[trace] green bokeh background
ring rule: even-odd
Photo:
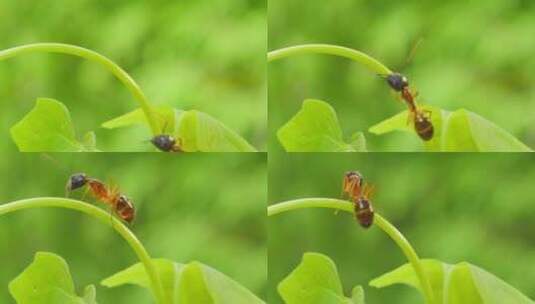
[[[17,154],[9,159],[0,158],[0,173],[2,180],[0,187],[0,204],[20,199],[44,196],[65,196],[65,183],[70,173],[83,172],[103,180],[112,180],[134,201],[138,214],[132,229],[153,257],[163,257],[179,262],[200,261],[217,269],[234,279],[265,300],[267,291],[267,242],[265,209],[267,197],[266,163],[265,154],[257,153],[249,154],[237,153],[217,154],[194,154],[178,157],[168,154],[111,153],[87,154],[52,154],[52,158],[36,154]],[[79,293],[86,284],[98,284],[104,278],[137,262],[136,257],[127,243],[109,227],[84,214],[69,210],[47,208],[16,212],[0,217],[0,285],[0,303],[12,303],[7,286],[32,260],[36,251],[54,252],[67,259]],[[151,303],[150,291],[132,286],[109,289],[97,285],[97,298],[100,303]],[[83,191],[73,194],[72,198],[81,198]],[[88,195],[85,200],[94,202]]]
[[[269,188],[269,204],[298,198],[315,197],[340,198],[343,174],[350,170],[359,170],[367,180],[377,188],[372,200],[376,211],[393,223],[408,239],[421,257],[438,259],[450,263],[465,261],[475,264],[498,276],[531,298],[535,298],[535,240],[533,236],[535,216],[533,182],[535,178],[535,158],[529,154],[391,154],[302,154],[286,154],[274,162],[270,157]],[[269,304],[282,303],[276,291],[276,286],[300,261],[303,253],[310,251],[323,253],[331,257],[337,264],[346,295],[359,283],[364,286],[368,303],[389,303],[404,304],[423,303],[422,297],[413,289],[403,286],[396,286],[380,290],[367,286],[370,280],[407,262],[399,248],[378,228],[362,229],[348,213],[321,209],[306,209],[278,215],[268,219],[269,250],[268,254]]]
[[[188,0],[182,1],[160,0],[146,1],[130,0],[108,1],[101,0],[53,1],[18,0],[14,1],[0,1],[0,49],[38,42],[59,42],[79,45],[96,51],[112,59],[133,76],[153,104],[164,104],[185,110],[194,109],[210,114],[240,134],[259,150],[266,149],[266,65],[265,61],[266,41],[266,2],[253,0]],[[101,66],[72,56],[56,54],[30,54],[0,62],[0,107],[1,113],[0,137],[9,138],[9,128],[34,106],[36,97],[48,97],[57,99],[69,106],[78,134],[82,135],[91,130],[96,130],[98,148],[105,151],[151,151],[150,144],[144,140],[150,138],[148,127],[142,127],[109,131],[99,127],[101,123],[136,108],[137,104],[126,88]],[[0,151],[17,150],[11,139],[0,141]]]
[[[331,2],[298,0],[269,0],[269,13],[268,49],[272,50],[293,45],[309,43],[329,43],[355,48],[373,56],[391,68],[407,75],[415,88],[420,92],[420,101],[449,110],[465,108],[484,117],[510,132],[533,149],[535,145],[535,92],[534,79],[535,61],[534,50],[535,2],[527,0],[423,1],[416,0],[400,1],[386,1],[340,0]],[[268,68],[270,149],[282,150],[276,138],[276,130],[298,111],[304,98],[316,98],[329,102],[336,110],[346,138],[358,131],[365,131],[371,126],[399,112],[405,108],[392,94],[384,82],[363,67],[347,59],[324,55],[308,55],[293,57],[271,63]],[[365,133],[371,151],[413,151],[422,149],[422,144],[415,134],[399,133],[380,136]],[[416,49],[412,61],[406,63],[412,48],[420,38],[424,39]]]

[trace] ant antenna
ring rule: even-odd
[[[50,162],[55,166],[61,170],[65,172],[68,172],[67,167],[49,154],[47,153],[41,153],[40,155],[42,159],[43,159]]]
[[[411,62],[413,60],[417,50],[419,47],[423,42],[424,38],[421,37],[417,39],[415,43],[414,41],[412,48],[409,53],[407,58],[406,61],[407,64]]]
[[[405,69],[413,60],[420,45],[423,43],[424,39],[424,38],[420,36],[420,37],[413,42],[412,45],[409,50],[406,57],[405,62],[402,67],[402,69]]]

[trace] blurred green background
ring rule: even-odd
[[[177,157],[162,153],[154,154],[52,154],[53,161],[39,154],[19,154],[8,159],[0,158],[0,173],[3,178],[0,187],[0,200],[1,204],[20,199],[45,196],[64,196],[66,179],[74,172],[85,172],[104,181],[111,179],[133,200],[138,213],[132,229],[153,257],[163,257],[179,262],[200,261],[217,269],[240,283],[262,298],[266,299],[267,283],[265,206],[267,197],[266,163],[265,154],[220,154],[216,157],[200,154]],[[47,208],[27,210],[0,217],[0,259],[2,263],[0,274],[0,303],[13,303],[6,285],[29,264],[37,251],[51,251],[67,259],[79,293],[86,284],[98,284],[104,278],[137,262],[135,255],[125,241],[107,226],[83,214],[69,210]],[[132,286],[109,289],[97,285],[97,298],[100,303],[151,303],[151,298],[148,290]],[[73,194],[72,198],[81,198],[83,190]],[[94,201],[88,195],[85,200]]]
[[[350,170],[359,170],[370,184],[376,185],[376,193],[372,199],[376,211],[393,223],[407,238],[421,257],[438,259],[450,263],[468,261],[483,268],[504,280],[531,298],[535,298],[535,240],[532,235],[535,230],[535,193],[532,188],[535,177],[535,158],[528,154],[358,154],[292,154],[270,161],[269,184],[269,204],[298,198],[315,197],[340,198],[343,174]],[[341,212],[335,215],[333,210],[307,209],[294,211],[269,218],[268,224],[269,246],[268,254],[269,272],[269,304],[281,303],[275,287],[300,261],[303,253],[310,251],[323,253],[331,257],[337,265],[347,296],[355,285],[362,284],[366,290],[367,303],[388,303],[405,304],[424,303],[416,290],[401,285],[380,290],[367,286],[370,280],[407,262],[399,249],[379,228],[362,229],[350,214]]]
[[[421,1],[417,0],[389,1],[340,0],[331,2],[298,0],[269,0],[268,50],[306,43],[327,43],[351,47],[368,53],[392,69],[406,74],[421,96],[419,101],[450,110],[465,108],[484,117],[510,132],[533,149],[535,146],[535,95],[534,76],[535,64],[533,30],[535,26],[535,2],[529,0]],[[304,98],[316,98],[329,102],[336,110],[346,138],[358,131],[365,131],[371,126],[405,109],[393,96],[384,81],[361,66],[347,59],[324,55],[309,55],[293,57],[270,63],[268,68],[270,149],[282,149],[276,138],[276,130],[298,111]],[[381,136],[365,133],[371,151],[413,151],[422,149],[422,144],[415,135],[400,132]],[[415,51],[413,60],[407,63],[412,48],[421,37],[423,41]]]
[[[49,1],[19,0],[15,1],[0,1],[0,49],[38,42],[60,42],[78,45],[97,51],[113,60],[133,76],[153,104],[164,104],[187,110],[194,109],[210,114],[240,134],[259,150],[266,150],[266,104],[265,54],[266,48],[266,2],[254,0],[188,0],[182,1],[160,0],[147,1],[135,0],[106,1],[102,0]],[[0,62],[0,107],[2,114],[0,136],[9,139],[9,128],[30,110],[39,96],[58,99],[68,106],[79,135],[91,130],[97,131],[97,145],[102,151],[151,151],[150,143],[143,141],[151,137],[147,127],[108,131],[100,128],[101,123],[136,108],[137,104],[126,88],[101,66],[72,56],[53,54],[30,54]],[[16,151],[16,147],[12,140],[0,142],[0,150]]]

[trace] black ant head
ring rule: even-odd
[[[409,83],[407,77],[401,74],[397,73],[390,73],[386,78],[387,82],[391,88],[398,92],[400,92],[405,88],[409,86]]]
[[[88,179],[85,173],[77,173],[72,175],[71,175],[67,183],[66,189],[69,191],[72,191],[82,187],[85,186],[88,181]]]
[[[173,150],[175,148],[176,140],[175,138],[170,135],[161,134],[161,135],[154,136],[151,140],[151,143],[155,146],[161,151],[165,152],[169,152]]]
[[[345,175],[348,181],[349,180],[358,180],[359,187],[360,186],[362,186],[363,180],[363,178],[361,174],[357,171],[347,171]]]

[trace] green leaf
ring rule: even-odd
[[[179,138],[182,140],[183,150],[189,152],[255,152],[256,150],[244,139],[217,120],[209,115],[195,110],[191,110],[184,113],[179,120],[177,133]]]
[[[154,108],[159,124],[165,128],[163,133],[172,135],[179,139],[181,143],[181,149],[186,152],[256,152],[255,148],[250,145],[247,141],[219,121],[207,114],[194,110],[184,111],[165,106]],[[140,108],[133,111],[106,122],[102,124],[103,127],[110,129],[139,124],[148,124],[144,115]]]
[[[101,126],[107,129],[112,129],[126,127],[134,125],[141,125],[139,124],[149,125],[144,112],[139,108],[108,121],[103,123]],[[159,126],[162,126],[164,133],[169,133],[173,134],[175,129],[175,122],[183,111],[164,105],[165,106],[161,106],[153,107],[154,115],[157,121]]]
[[[86,151],[91,152],[96,152],[100,151],[96,148],[96,137],[95,133],[91,131],[92,132],[88,132],[83,136],[81,144],[84,146]]]
[[[361,132],[356,132],[351,138],[350,145],[353,147],[354,151],[361,152],[367,152],[366,141],[364,134]]]
[[[83,299],[85,302],[83,303],[92,304],[97,304],[96,299],[96,290],[94,285],[88,285],[84,290],[84,294]]]
[[[327,103],[323,101],[309,99],[304,101],[302,107],[299,112],[277,131],[277,135],[280,142],[286,151],[291,152],[351,152],[361,148],[363,136],[358,138],[357,145],[353,146],[344,142],[342,133],[335,110]]]
[[[352,292],[352,300],[354,304],[365,304],[365,295],[362,286],[355,286]]]
[[[61,103],[52,99],[41,98],[36,101],[34,108],[23,118],[10,129],[11,136],[21,152],[71,152],[92,151],[96,150],[94,137],[90,143],[85,139],[85,144],[79,142],[76,138],[75,132],[68,109]]]
[[[431,118],[434,128],[434,135],[432,140],[425,142],[425,146],[428,151],[483,152],[528,152],[532,150],[513,136],[493,123],[474,113],[463,109],[452,112],[439,109],[435,107],[425,106],[422,108],[431,112]],[[369,130],[370,132],[379,135],[385,134],[394,131],[408,131],[416,134],[412,127],[408,122],[408,111],[404,111],[373,126]]]
[[[532,150],[507,132],[493,123],[474,113],[468,111],[463,108],[452,113],[445,122],[444,145],[444,150],[449,151],[468,151],[491,152],[529,152]]]
[[[466,303],[475,304],[499,304],[504,303],[527,304],[533,304],[534,302],[505,282],[488,272],[478,267],[465,262],[453,265],[448,264],[435,260],[422,260],[423,267],[430,281],[434,295],[439,304],[462,304]],[[386,287],[395,284],[404,284],[415,288],[422,292],[419,282],[413,269],[411,264],[406,264],[371,281],[369,285],[379,288]]]
[[[278,291],[286,304],[340,304],[363,303],[363,302],[352,301],[344,296],[342,287],[335,264],[329,257],[318,253],[305,253],[301,263],[282,281],[278,284]],[[360,301],[359,291],[357,289],[355,297]]]
[[[259,304],[265,303],[245,288],[216,270],[198,262],[193,262],[186,264],[180,264],[164,259],[154,259],[153,262],[162,280],[165,296],[169,303],[192,304],[223,304],[232,303],[239,304],[244,303]],[[133,284],[148,288],[150,284],[144,266],[138,263],[102,281],[103,285],[109,287],[115,287],[126,284]]]
[[[83,298],[78,297],[75,292],[74,284],[71,277],[67,263],[61,257],[51,253],[39,252],[35,256],[34,261],[16,278],[9,283],[9,291],[18,304],[40,304],[44,303],[51,304],[96,304],[94,287],[87,287]]]

